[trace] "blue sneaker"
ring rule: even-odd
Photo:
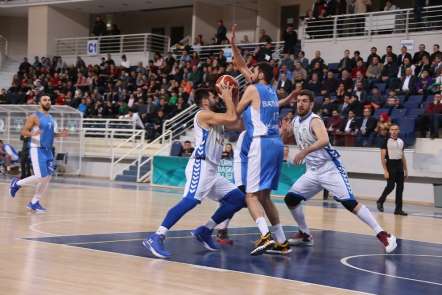
[[[165,249],[164,244],[165,236],[154,233],[149,236],[142,242],[145,247],[155,256],[159,258],[168,258],[172,255]]]
[[[14,177],[11,181],[10,185],[9,190],[10,197],[14,198],[16,194],[21,187],[16,183],[20,180],[18,178]]]
[[[27,206],[27,208],[37,213],[44,213],[48,210],[46,208],[42,207],[40,203],[39,202],[38,200],[35,204],[32,204],[32,202],[29,202]]]
[[[192,231],[191,233],[207,250],[212,251],[217,251],[221,248],[213,241],[212,237],[212,234],[213,230],[211,230],[205,226],[200,226]]]

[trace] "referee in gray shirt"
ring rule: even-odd
[[[381,196],[377,201],[377,207],[380,212],[384,212],[383,203],[385,202],[386,198],[393,190],[396,184],[395,215],[400,215],[405,216],[408,214],[402,210],[402,204],[404,183],[404,179],[408,176],[406,160],[404,154],[404,141],[398,137],[400,130],[398,124],[393,124],[389,130],[389,136],[385,142],[381,149],[381,159],[384,172],[384,176],[387,181],[387,184]]]

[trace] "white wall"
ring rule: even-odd
[[[184,27],[184,36],[192,34],[192,19],[193,7],[181,7],[183,8],[165,9],[161,9],[149,11],[137,11],[116,13],[111,15],[113,23],[117,24],[123,34],[150,33],[153,28],[165,28],[165,34],[169,36],[171,27]]]
[[[366,39],[361,39],[357,37],[340,38],[336,42],[330,39],[318,40],[304,40],[303,45],[303,50],[305,51],[307,58],[312,59],[315,50],[320,50],[322,54],[321,55],[326,63],[335,62],[339,62],[343,56],[343,52],[348,48],[352,52],[355,50],[359,50],[364,60],[370,53],[370,49],[373,45],[378,48],[378,53],[381,55],[385,53],[385,48],[389,45],[393,46],[394,53],[400,53],[400,41],[407,39],[414,40],[415,44],[414,49],[418,50],[418,45],[422,43],[426,45],[427,49],[431,51],[433,44],[437,43],[442,44],[442,31],[429,31],[431,32],[416,33],[408,36],[408,38],[403,34],[379,35],[374,35],[371,40]]]
[[[260,29],[264,29],[269,36],[275,41],[278,41],[280,38],[280,6],[279,1],[258,0],[257,9],[258,7],[257,30],[258,34]]]
[[[8,41],[9,52],[8,55],[11,58],[15,60],[22,60],[27,54],[27,47],[28,37],[27,33],[28,27],[28,19],[25,17],[16,17],[2,16],[0,19],[0,34],[5,37]]]
[[[193,15],[194,13],[194,21],[192,34],[192,38],[200,34],[202,35],[206,43],[210,43],[211,39],[215,36],[217,29],[217,21],[222,18],[224,14],[224,10],[218,6],[209,4],[204,2],[195,1],[194,4]]]

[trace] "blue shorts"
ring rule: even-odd
[[[250,147],[252,138],[247,135],[246,131],[243,131],[239,136],[235,147],[234,154],[234,164],[233,162],[234,170],[234,182],[237,187],[245,185],[247,181],[247,170],[248,154]]]
[[[54,171],[54,158],[51,149],[39,147],[30,147],[30,153],[32,164],[34,175],[40,177],[45,177],[53,175]]]
[[[273,137],[254,137],[251,142],[249,150],[247,154],[246,179],[246,183],[244,183],[247,193],[253,193],[265,190],[276,190],[278,187],[279,180],[283,159],[283,145],[279,136],[275,136]]]

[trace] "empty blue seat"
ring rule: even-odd
[[[428,95],[426,99],[426,102],[433,102],[434,96],[432,95]]]
[[[322,96],[316,96],[314,99],[315,104],[319,104],[318,105],[322,104],[324,97]]]
[[[408,110],[407,115],[407,117],[412,118],[416,118],[423,114],[425,111],[424,109],[420,108],[414,108],[416,109],[412,109]]]
[[[415,119],[413,118],[409,118],[405,117],[405,118],[400,119],[399,123],[400,129],[400,133],[401,137],[404,141],[407,147],[413,145],[415,142]]]
[[[393,109],[391,113],[391,118],[392,120],[399,119],[403,118],[407,112],[407,110],[405,109]]]
[[[413,96],[409,96],[407,102],[415,102],[419,104],[422,103],[423,97],[422,95],[411,95]]]
[[[181,142],[177,141],[173,142],[173,143],[171,147],[170,156],[180,156],[181,154],[182,149],[182,145]]]
[[[419,107],[420,102],[414,101],[408,101],[404,103],[404,107],[407,109],[414,109]]]
[[[339,64],[340,63],[329,63],[328,65],[328,69],[334,72],[338,70]]]
[[[405,100],[406,97],[404,95],[401,95],[397,96],[399,99],[401,104],[404,104]]]
[[[377,109],[374,114],[373,117],[377,119],[380,117],[381,113],[389,113],[389,109]]]

